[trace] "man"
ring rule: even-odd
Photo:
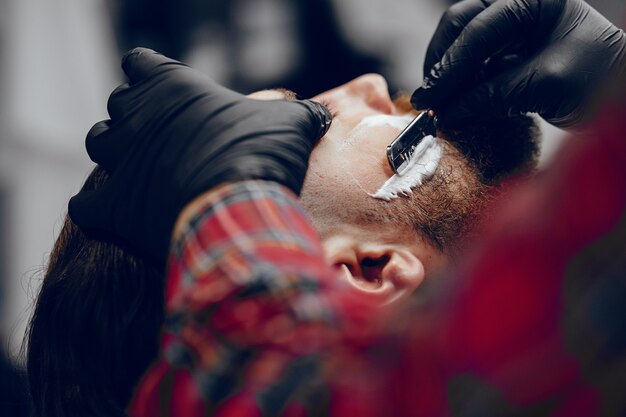
[[[284,115],[301,104],[254,104],[214,87],[206,88],[169,61],[136,53],[127,59],[126,68],[133,84],[113,108],[134,109],[149,87],[157,84],[156,97],[164,100],[172,91],[203,91],[167,111],[136,115],[126,120],[113,110],[112,123],[91,135],[88,143],[95,161],[109,165],[113,180],[100,193],[79,195],[70,207],[73,218],[86,229],[111,231],[163,261],[162,243],[168,240],[176,216],[167,287],[168,317],[162,358],[146,375],[136,395],[132,415],[381,415],[388,413],[406,415],[599,415],[601,409],[620,416],[624,409],[606,389],[606,378],[612,367],[601,361],[576,362],[559,331],[560,307],[561,269],[571,253],[615,227],[624,211],[623,141],[618,140],[619,129],[605,128],[606,144],[593,139],[589,149],[576,150],[562,170],[566,179],[577,179],[575,172],[590,173],[589,154],[608,164],[598,179],[611,181],[618,194],[584,185],[585,197],[601,197],[601,215],[579,210],[576,205],[557,204],[544,224],[542,216],[534,217],[513,234],[524,240],[495,239],[488,247],[494,262],[480,263],[460,285],[455,302],[449,305],[451,320],[437,315],[407,315],[412,326],[398,335],[406,348],[401,356],[377,355],[374,322],[380,312],[354,293],[337,286],[334,272],[325,267],[318,238],[299,212],[297,202],[278,183],[299,191],[303,174],[291,133],[298,131],[301,139],[316,137],[325,119],[298,112],[288,124]],[[506,101],[504,111],[518,111],[532,105],[547,117],[566,122],[579,118],[583,106],[578,93],[552,98],[531,87],[560,87],[563,82],[589,80],[587,54],[580,55],[568,45],[572,41],[593,52],[604,74],[624,67],[625,35],[582,2],[504,0],[495,3],[463,1],[472,11],[467,29],[439,63],[426,87],[436,89],[447,75],[488,65],[485,60],[517,44],[510,39],[524,25],[538,24],[548,44],[539,43],[530,59],[505,77],[495,78],[475,94],[497,97],[493,86],[516,80],[511,96],[522,93],[519,101]],[[185,110],[184,120],[202,128],[200,138],[211,132],[212,148],[230,145],[220,161],[201,147],[196,130],[178,129],[182,147],[171,133],[172,117]],[[533,214],[546,208],[545,199],[567,204],[579,183],[566,181],[566,195],[559,194],[559,178],[535,202]],[[535,245],[546,229],[563,255],[551,263]],[[505,282],[515,284],[503,301],[489,291],[497,282],[497,266],[508,272]],[[533,265],[547,266],[537,278],[503,267],[523,264],[525,254],[533,256]],[[574,67],[560,78],[540,63],[553,61],[555,54]],[[573,214],[575,245],[568,242],[563,213]],[[212,122],[233,122],[233,107],[241,117],[226,133]],[[623,118],[623,105],[608,112],[612,127]],[[152,233],[142,223],[158,214],[165,216]],[[272,134],[249,111],[274,119]],[[499,304],[500,323],[484,311],[496,300]],[[449,341],[473,341],[467,352]],[[129,127],[135,134],[129,146],[119,137],[127,137]],[[384,369],[396,369],[395,386]],[[454,338],[466,331],[483,337]],[[201,170],[207,160],[215,164],[210,170]],[[106,202],[105,196],[114,200],[103,208],[96,204]],[[621,408],[605,408],[607,399]],[[157,193],[163,194],[176,202],[168,203]],[[520,203],[521,214],[531,212]],[[575,221],[581,216],[592,223]],[[500,229],[508,223],[496,222]]]
[[[314,147],[300,198],[302,204],[322,240],[327,262],[341,269],[341,273],[355,289],[365,292],[383,303],[400,299],[414,291],[426,277],[438,275],[456,258],[480,227],[481,217],[498,194],[504,191],[501,187],[505,179],[515,173],[531,172],[535,165],[538,152],[537,131],[531,118],[521,116],[483,123],[480,127],[468,124],[460,131],[439,132],[440,143],[445,150],[434,175],[406,196],[387,201],[377,199],[371,196],[393,173],[386,159],[386,148],[408,123],[411,115],[419,113],[409,107],[407,95],[392,101],[385,79],[379,75],[367,74],[312,99],[325,104],[335,112],[332,125],[324,136]],[[293,99],[293,93],[275,90],[256,92],[250,96],[257,99]],[[395,125],[364,125],[363,121],[378,116],[390,116]],[[483,144],[494,142],[496,137],[507,144],[505,150]]]

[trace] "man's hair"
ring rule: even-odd
[[[400,203],[393,210],[401,221],[409,224],[428,241],[440,251],[451,253],[458,252],[480,227],[494,201],[503,193],[507,192],[505,184],[514,176],[528,176],[536,171],[540,149],[541,133],[533,117],[525,115],[517,115],[502,119],[497,119],[468,124],[461,129],[450,129],[444,125],[438,127],[438,137],[443,138],[444,153],[436,174],[406,201]]]
[[[537,166],[540,148],[541,132],[533,117],[526,115],[514,115],[506,118],[476,121],[464,124],[462,128],[450,128],[440,122],[438,129],[438,135],[454,146],[476,171],[482,184],[493,185],[516,174],[533,172]],[[401,94],[393,101],[399,111],[415,112],[410,103],[410,95]]]
[[[158,353],[158,338],[164,314],[164,277],[149,264],[113,244],[90,239],[66,216],[63,228],[55,243],[38,297],[35,310],[29,325],[27,367],[32,398],[37,415],[41,417],[93,416],[126,416],[125,410],[134,386]],[[93,189],[102,185],[108,177],[101,168],[96,168],[87,179],[83,189]]]

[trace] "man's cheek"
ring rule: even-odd
[[[352,186],[361,191],[368,194],[374,194],[391,175],[391,170],[389,177],[386,173],[382,159],[369,154],[363,153],[355,157],[345,160],[343,174],[346,179]]]

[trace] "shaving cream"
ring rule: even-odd
[[[423,182],[433,176],[437,168],[443,152],[443,149],[437,138],[430,136],[425,136],[415,149],[408,166],[402,175],[395,174],[390,178],[373,194],[368,195],[378,199],[389,201],[396,198],[400,195],[411,195],[413,188],[422,185]]]
[[[395,115],[378,114],[372,115],[363,118],[359,124],[354,128],[352,134],[343,141],[340,147],[342,149],[349,148],[355,146],[358,142],[357,138],[361,138],[364,129],[368,130],[372,128],[381,127],[389,127],[394,128],[400,131],[404,130],[411,122],[415,118],[409,115],[400,115],[402,116]]]
[[[369,127],[383,126],[387,126],[395,128],[399,130],[405,129],[411,122],[415,117],[411,115],[403,115],[399,116],[395,115],[377,114],[364,117],[356,128]]]

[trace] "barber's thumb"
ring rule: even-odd
[[[316,141],[326,134],[332,122],[333,116],[329,109],[324,105],[318,102],[311,100],[301,100],[297,102],[308,110],[309,115],[303,122],[305,123],[304,130],[311,141]]]
[[[422,87],[418,87],[413,93],[411,97],[411,103],[413,107],[417,110],[425,110],[430,109],[434,107],[434,100],[432,100],[432,95],[431,91]]]
[[[129,80],[129,84],[132,85],[141,81],[155,74],[166,67],[172,65],[185,65],[178,61],[165,56],[153,50],[147,48],[137,47],[126,52],[122,58],[122,68]]]
[[[439,86],[436,79],[433,79],[429,77],[425,77],[421,86],[414,91],[411,97],[411,105],[417,110],[436,109],[440,104],[442,97]]]

